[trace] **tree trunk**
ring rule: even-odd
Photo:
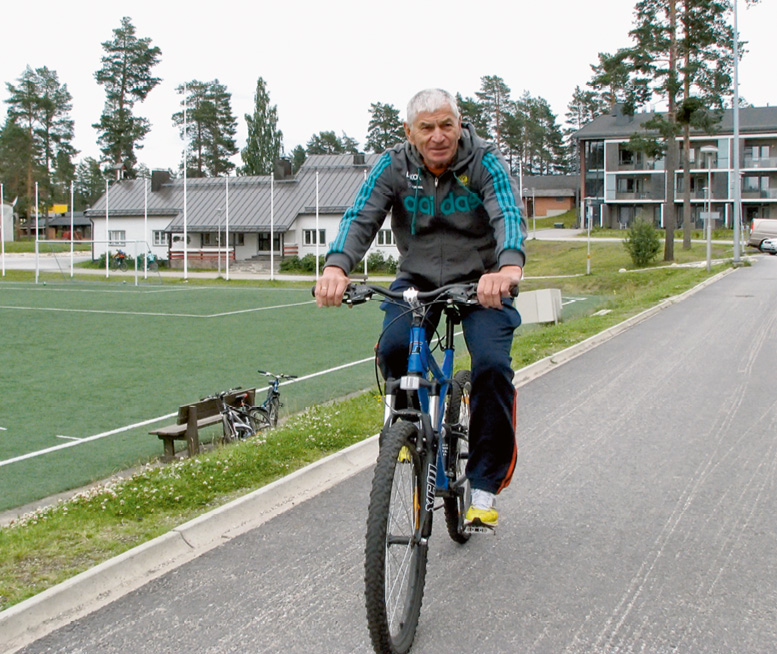
[[[683,154],[683,250],[690,250],[691,246],[691,200],[690,196],[691,192],[690,183],[691,178],[690,169],[690,124],[684,125]]]

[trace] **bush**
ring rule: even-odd
[[[309,254],[300,259],[297,255],[295,255],[283,258],[280,265],[280,272],[299,272],[308,273],[315,272],[316,268],[316,258],[314,254]],[[320,266],[323,267],[324,257],[320,256]]]
[[[295,271],[299,270],[300,266],[300,258],[296,255],[285,257],[281,260],[279,268],[281,272],[286,272]]]
[[[627,238],[623,241],[623,245],[630,255],[635,266],[638,267],[645,267],[656,257],[660,250],[661,244],[657,231],[652,223],[642,220],[637,220],[629,227]]]

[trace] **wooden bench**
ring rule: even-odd
[[[162,427],[149,432],[151,434],[156,435],[164,442],[164,461],[171,461],[175,456],[175,440],[186,440],[188,456],[192,456],[200,452],[199,429],[220,423],[221,419],[218,404],[215,398],[208,398],[197,402],[180,406],[175,424]],[[238,406],[237,398],[248,393],[248,403],[254,404],[256,389],[247,389],[245,390],[238,390],[226,396],[225,401],[232,406]]]

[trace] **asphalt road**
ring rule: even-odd
[[[462,547],[450,542],[440,519],[432,539],[426,593],[414,653],[773,652],[777,646],[777,437],[777,257],[760,257],[752,267],[744,267],[519,389],[519,463],[513,484],[500,498],[500,526],[497,536],[478,536]],[[370,474],[365,471],[26,647],[24,654],[295,652],[370,652],[363,607],[362,550]]]

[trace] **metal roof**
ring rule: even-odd
[[[574,197],[578,191],[580,182],[579,175],[524,175],[522,182],[523,197],[527,198],[534,192],[535,196],[548,197]]]
[[[573,134],[573,138],[581,140],[622,138],[627,139],[636,132],[640,131],[642,124],[659,114],[655,112],[636,113],[632,116],[625,115],[616,107],[612,112],[597,118]],[[777,107],[744,107],[739,109],[740,130],[741,134],[773,133],[777,132]],[[712,135],[733,135],[733,110],[724,110],[721,122],[716,126]],[[706,133],[700,130],[692,129],[692,133],[698,135]]]
[[[272,221],[274,231],[283,232],[288,230],[300,214],[316,213],[316,174],[318,173],[318,199],[319,213],[342,213],[350,206],[366,174],[380,156],[375,154],[348,155],[310,155],[295,176],[287,179],[276,179],[272,184],[270,176],[201,178],[188,179],[186,185],[186,215],[187,229],[197,232],[214,232],[225,225],[228,185],[229,229],[234,232],[255,232],[270,231]],[[183,232],[184,179],[170,179],[156,191],[152,191],[150,179],[120,180],[110,187],[108,196],[103,195],[85,214],[92,219],[105,216],[107,200],[109,218],[144,216],[147,189],[147,209],[149,217],[172,217],[166,231]]]

